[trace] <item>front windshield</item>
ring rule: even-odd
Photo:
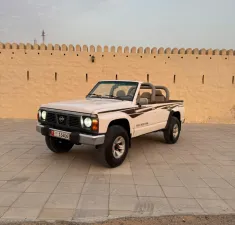
[[[114,99],[131,101],[133,100],[136,90],[138,86],[138,82],[124,81],[99,81],[95,86],[87,96],[87,97],[94,98],[110,98]]]

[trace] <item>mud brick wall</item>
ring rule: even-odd
[[[191,49],[149,48],[123,47],[94,46],[52,45],[39,45],[8,43],[0,43],[0,118],[36,118],[37,109],[41,104],[56,101],[84,98],[90,89],[94,86],[96,82],[102,79],[124,79],[145,81],[149,81],[156,85],[164,85],[168,87],[170,91],[170,99],[181,99],[185,101],[186,118],[186,122],[191,123],[197,122],[202,123],[235,123],[235,53],[233,50]],[[94,55],[94,62],[91,61]]]

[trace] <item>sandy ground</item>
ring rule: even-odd
[[[235,216],[234,214],[232,215],[215,215],[211,216],[207,215],[199,216],[167,216],[144,218],[124,218],[108,220],[104,222],[92,223],[67,222],[63,221],[49,222],[40,221],[39,223],[38,221],[32,222],[0,222],[0,225],[51,225],[49,224],[58,225],[234,225],[235,223]]]

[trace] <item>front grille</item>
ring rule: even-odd
[[[56,123],[56,117],[55,113],[48,112],[47,114],[46,121],[49,123],[54,123],[52,124]]]
[[[58,124],[62,125],[66,125],[67,123],[67,116],[65,115],[58,114],[57,117]]]
[[[80,127],[80,117],[70,116],[69,119],[69,126],[74,127]]]
[[[59,126],[61,126],[70,128],[80,128],[80,116],[71,115],[67,114],[64,114],[52,112],[47,112],[47,114],[46,121],[44,121],[50,125]]]

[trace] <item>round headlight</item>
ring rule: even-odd
[[[85,117],[84,124],[85,126],[89,128],[90,126],[91,128],[92,122],[91,118],[87,117],[86,119]]]
[[[46,113],[47,115],[46,111],[42,111],[41,116],[44,121],[46,118]]]

